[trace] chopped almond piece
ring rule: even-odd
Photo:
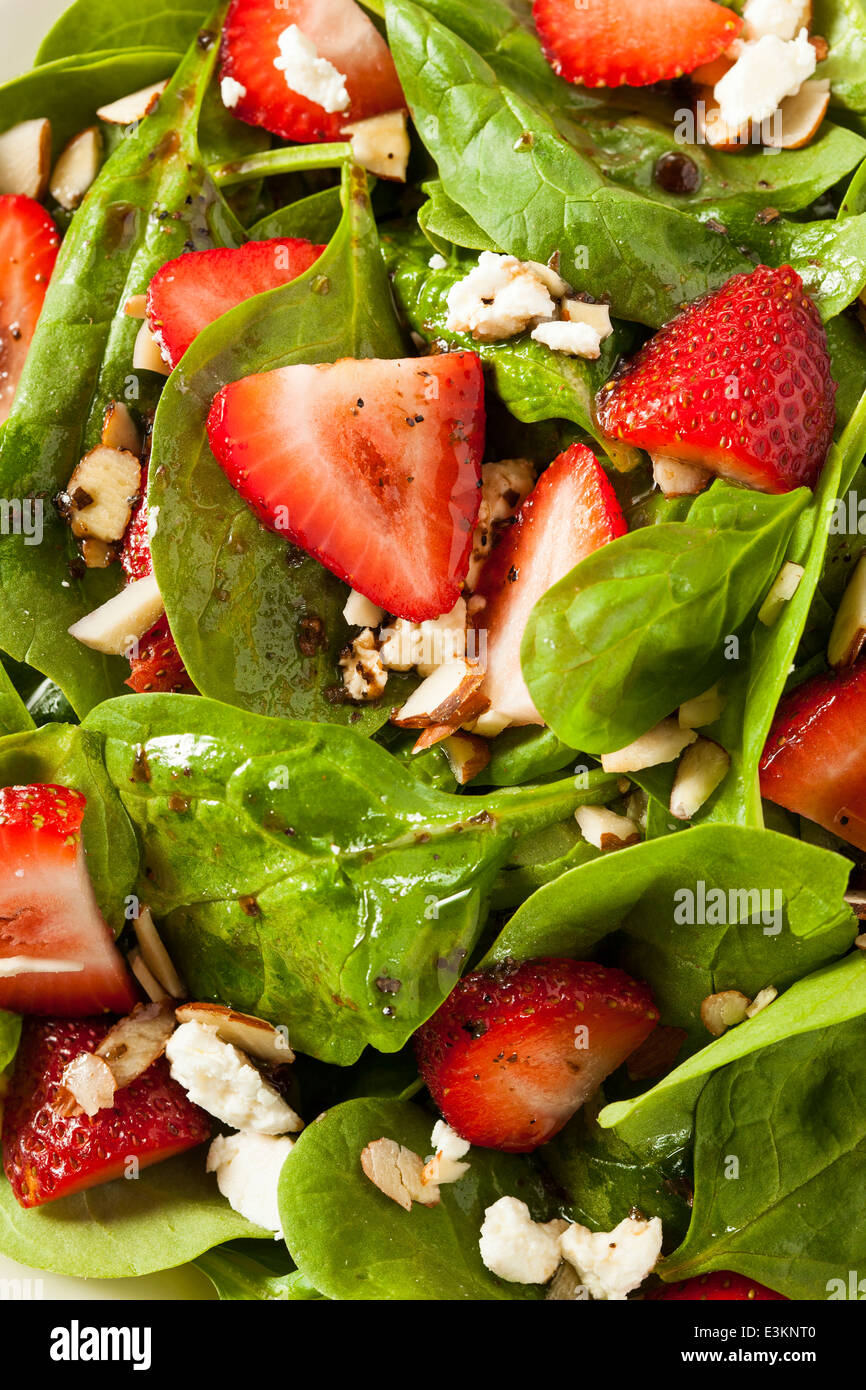
[[[751,1018],[763,1010],[778,997],[778,990],[774,987],[766,987],[759,992],[746,1010],[746,1017]]]
[[[654,481],[661,491],[667,497],[678,497],[698,494],[706,488],[712,479],[710,471],[700,466],[661,455],[651,454]]]
[[[585,840],[602,851],[620,849],[639,842],[641,838],[639,828],[631,819],[616,814],[605,807],[597,806],[582,806],[575,811],[575,818]]]
[[[0,135],[0,194],[24,195],[37,200],[43,198],[47,188],[50,169],[51,147],[51,125],[47,119],[35,119],[21,122]]]
[[[127,95],[97,109],[96,114],[99,119],[109,124],[114,124],[123,126],[135,124],[151,112],[168,85],[167,81],[161,81]]]
[[[143,320],[134,344],[132,365],[135,370],[146,370],[166,376],[170,375],[171,369],[163,358],[158,344],[145,321]]]
[[[142,443],[138,429],[128,408],[125,404],[116,401],[110,403],[105,412],[100,442],[106,447],[130,453],[140,458]]]
[[[54,1106],[63,1117],[70,1117],[84,1113],[91,1117],[103,1109],[112,1108],[117,1087],[112,1071],[105,1060],[91,1053],[81,1053],[70,1061],[64,1069]]]
[[[730,1027],[741,1023],[747,1016],[750,1001],[746,995],[736,990],[727,990],[710,995],[703,1000],[700,1011],[701,1020],[712,1036],[719,1037]]]
[[[195,1022],[215,1028],[222,1041],[236,1046],[249,1055],[263,1061],[279,1065],[290,1063],[295,1060],[295,1055],[289,1044],[286,1032],[259,1018],[236,1011],[226,1006],[209,1003],[187,1003],[176,1008],[176,1017],[180,1023]]]
[[[424,1165],[418,1155],[391,1139],[383,1137],[368,1144],[361,1153],[361,1166],[366,1176],[381,1192],[407,1211],[411,1210],[413,1200],[431,1207],[439,1202],[439,1188],[434,1184],[424,1184],[422,1176]]]
[[[491,757],[489,743],[480,736],[458,731],[444,740],[443,747],[458,785],[465,785],[471,781],[489,764]]]
[[[392,715],[392,722],[400,728],[426,728],[432,725],[451,725],[454,729],[476,717],[487,707],[488,701],[480,703],[478,692],[484,678],[484,669],[479,662],[468,658],[459,658],[444,663],[422,682],[409,697],[404,706]]]
[[[141,320],[146,319],[146,311],[147,297],[144,293],[131,296],[126,302],[124,306],[124,314],[129,317]]]
[[[70,627],[68,632],[84,645],[109,655],[124,655],[134,648],[136,644],[154,624],[165,610],[154,575],[149,575],[127,585],[117,595]]]
[[[176,1026],[173,1007],[168,1000],[137,1005],[130,1014],[118,1021],[97,1047],[94,1055],[102,1059],[110,1069],[117,1089],[123,1089],[151,1066],[163,1053],[167,1043]]]
[[[344,127],[342,134],[350,138],[354,160],[368,171],[381,178],[405,183],[410,149],[405,110],[398,110],[371,117]]]
[[[107,542],[93,538],[84,538],[80,545],[80,551],[86,567],[90,569],[101,569],[108,568],[117,557],[116,544]]]
[[[83,457],[70,478],[63,502],[73,534],[80,538],[89,537],[107,542],[122,540],[141,486],[141,469],[139,460],[134,453],[100,444]]]
[[[847,586],[835,619],[828,645],[828,663],[835,668],[846,668],[854,664],[860,655],[866,642],[866,553],[858,562]]]
[[[59,157],[51,176],[50,185],[51,194],[61,206],[70,211],[78,206],[98,174],[102,157],[103,143],[100,128],[93,126],[84,130],[70,140]]]
[[[561,302],[561,314],[563,321],[586,324],[598,334],[601,341],[605,341],[613,332],[609,305],[605,303],[590,303],[575,297],[566,297]]]
[[[718,682],[706,691],[681,705],[678,714],[678,722],[683,729],[698,729],[715,723],[723,712],[727,701],[722,693]]]
[[[601,757],[602,769],[608,773],[631,773],[672,761],[689,745],[696,741],[697,735],[692,729],[682,729],[675,718],[667,718],[629,745]]]
[[[678,767],[670,798],[670,811],[678,820],[689,820],[699,811],[725,778],[730,768],[731,760],[726,750],[712,740],[700,738],[684,752]]]
[[[757,615],[760,622],[769,627],[774,626],[783,612],[785,606],[795,595],[805,572],[803,566],[787,561],[782,567],[767,594]]]

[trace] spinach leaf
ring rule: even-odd
[[[580,865],[598,857],[600,852],[584,840],[572,815],[568,820],[526,836],[501,870],[492,890],[491,905],[495,911],[514,910],[540,888]]]
[[[521,257],[545,262],[559,252],[563,275],[578,289],[604,288],[618,316],[657,326],[668,320],[679,305],[724,282],[733,272],[751,265],[726,239],[682,212],[608,183],[592,161],[564,140],[542,106],[512,90],[477,52],[411,0],[387,0],[388,35],[395,61],[419,134],[436,162],[444,190],[496,244]]]
[[[769,1006],[721,1036],[682,1063],[648,1091],[632,1099],[607,1104],[598,1119],[603,1128],[615,1127],[619,1136],[641,1155],[659,1158],[681,1150],[691,1137],[697,1101],[709,1077],[718,1069],[741,1058],[747,1057],[786,1039],[808,1034],[861,1017],[866,1011],[866,957],[856,951],[839,962],[821,969],[796,983]]]
[[[130,371],[137,323],[122,312],[128,296],[144,291],[157,267],[189,246],[212,245],[216,220],[218,240],[229,237],[222,206],[197,156],[196,126],[200,104],[216,58],[217,44],[205,51],[195,43],[154,112],[129,133],[104,166],[74,218],[62,246],[11,413],[0,436],[0,494],[46,499],[43,545],[25,546],[23,536],[7,535],[0,540],[0,642],[7,651],[54,679],[79,713],[123,687],[126,661],[92,652],[67,634],[68,626],[108,598],[118,585],[117,570],[89,571],[81,578],[68,572],[74,549],[71,534],[47,500],[67,483],[82,453],[98,440],[105,408],[111,400],[128,401],[141,411],[153,405],[162,377]]]
[[[586,558],[535,605],[522,643],[522,667],[531,695],[547,723],[564,742],[597,754],[625,746],[691,697],[708,688],[726,670],[725,640],[745,627],[781,566],[795,525],[811,495],[804,489],[781,496],[767,496],[717,481],[689,507],[687,521],[634,530]]]
[[[75,726],[51,723],[38,730],[27,731],[0,739],[0,786],[49,782],[77,789],[87,798],[87,804],[82,829],[82,839],[87,858],[88,870],[101,911],[116,933],[120,933],[125,921],[125,900],[132,891],[139,873],[139,851],[135,833],[106,771],[101,738]]]
[[[6,1179],[0,1180],[0,1253],[23,1264],[65,1275],[86,1278],[130,1277],[168,1269],[187,1262],[214,1246],[238,1237],[252,1237],[269,1241],[273,1238],[236,1214],[218,1191],[214,1177],[205,1171],[205,1149],[200,1147],[143,1170],[135,1180],[121,1178],[43,1207],[24,1210],[18,1204]]]
[[[217,998],[288,1025],[296,1049],[342,1065],[352,1063],[368,1042],[383,1052],[397,1052],[453,987],[483,927],[492,882],[524,834],[565,820],[579,804],[609,800],[617,779],[591,773],[579,790],[569,781],[469,797],[448,795],[411,777],[383,748],[340,726],[269,720],[196,696],[152,696],[105,703],[82,726],[83,734],[101,745],[108,776],[142,842],[141,892],[159,920],[168,945],[195,996]]]
[[[21,1028],[21,1020],[18,1016],[8,1012],[0,1010],[0,1075],[13,1059],[17,1051]]]
[[[31,730],[35,727],[34,722],[8,674],[4,666],[0,664],[0,736]]]
[[[539,1151],[539,1160],[564,1194],[563,1215],[596,1231],[610,1231],[634,1208],[647,1217],[658,1216],[662,1221],[666,1249],[670,1249],[683,1239],[689,1224],[688,1184],[676,1165],[670,1165],[668,1170],[640,1158],[611,1130],[603,1130],[597,1123],[598,1096],[575,1114],[564,1130]]]
[[[866,74],[864,70],[863,55],[866,48],[866,11],[861,0],[813,0],[811,32],[825,37],[830,47],[829,57],[820,67],[819,75],[831,80],[831,104],[859,112],[866,111]]]
[[[264,240],[272,237],[293,236],[305,238],[317,244],[328,243],[336,233],[342,217],[343,211],[340,186],[321,190],[275,210],[258,221],[248,232],[252,240]]]
[[[36,57],[37,66],[68,56],[88,54],[95,50],[125,50],[145,45],[162,47],[182,55],[208,16],[211,7],[191,0],[76,0],[64,12],[42,41]]]
[[[280,1212],[289,1252],[308,1281],[330,1299],[358,1301],[399,1300],[414,1301],[530,1299],[544,1296],[543,1288],[504,1283],[490,1273],[481,1261],[478,1242],[485,1209],[505,1194],[527,1202],[536,1217],[549,1217],[543,1187],[529,1159],[473,1148],[468,1173],[456,1184],[442,1186],[440,1204],[429,1208],[416,1203],[408,1213],[379,1191],[362,1172],[359,1155],[367,1144],[382,1137],[391,1138],[424,1157],[430,1150],[431,1118],[408,1102],[362,1099],[337,1106],[303,1131],[283,1169],[280,1186]]]
[[[392,229],[383,237],[383,247],[399,309],[412,330],[428,340],[434,348],[475,351],[489,371],[497,393],[513,416],[526,423],[550,419],[569,419],[606,447],[607,442],[594,419],[594,398],[610,376],[618,357],[636,345],[632,326],[619,323],[604,344],[597,362],[555,352],[532,340],[528,333],[507,341],[487,343],[477,341],[471,334],[454,333],[446,329],[448,291],[476,265],[476,257],[454,253],[445,269],[430,269],[430,243],[416,228]],[[622,445],[616,445],[617,458],[621,456]]]
[[[397,356],[402,350],[362,171],[347,166],[343,182],[343,218],[325,253],[305,275],[287,285],[244,302],[202,331],[166,385],[155,420],[148,504],[159,522],[152,542],[154,566],[172,631],[192,680],[203,693],[257,713],[345,723],[369,732],[384,723],[408,690],[408,677],[391,679],[384,699],[362,708],[346,703],[336,659],[352,635],[342,616],[348,588],[320,564],[262,526],[225,477],[209,448],[205,423],[214,395],[227,381],[299,362],[332,361],[340,357]],[[316,639],[310,652],[309,619],[316,620]]]
[[[533,726],[508,728],[491,743],[491,761],[477,780],[477,785],[511,786],[534,780],[551,773],[559,771],[576,761],[578,755],[549,729]]]
[[[785,987],[849,949],[857,926],[844,900],[850,866],[843,858],[772,831],[730,826],[700,826],[685,835],[665,836],[593,859],[540,889],[514,914],[485,957],[486,966],[513,956],[517,960],[546,955],[591,956],[601,941],[617,930],[621,935],[620,960],[628,971],[649,981],[664,1023],[686,1029],[695,1048],[708,1038],[700,1018],[700,1005],[709,993],[736,987],[752,997],[764,986]]]
[[[424,185],[423,190],[427,195],[427,200],[418,211],[418,223],[430,243],[443,255],[449,255],[453,245],[478,251],[488,250],[496,252],[501,250],[473,221],[463,209],[449,198],[439,180],[434,180]]]
[[[213,1283],[222,1301],[309,1301],[322,1299],[322,1295],[312,1287],[295,1267],[283,1245],[273,1243],[237,1241],[216,1247],[199,1256],[195,1263]]]
[[[693,1219],[684,1243],[659,1268],[663,1278],[684,1279],[718,1268],[740,1272],[795,1300],[849,1297],[849,1270],[862,1270],[866,1252],[866,1189],[861,1179],[866,1159],[866,1072],[863,1067],[866,1021],[862,1016],[837,1026],[783,1040],[734,1063],[710,1079],[698,1102],[695,1120],[695,1195]]]
[[[83,128],[94,123],[97,108],[140,88],[170,77],[179,64],[178,53],[153,46],[148,46],[123,52],[101,51],[61,58],[0,85],[0,132],[23,120],[47,117],[51,120],[53,151],[55,158],[71,138]]]

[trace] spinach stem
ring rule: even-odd
[[[259,178],[309,169],[339,168],[351,159],[351,146],[347,141],[309,145],[289,146],[262,152],[241,160],[210,166],[209,173],[218,187],[225,187]]]

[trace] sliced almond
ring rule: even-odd
[[[109,655],[125,655],[155,623],[165,610],[154,575],[149,575],[126,586],[120,593],[67,629],[70,634],[86,646]]]
[[[168,85],[167,81],[161,81],[138,90],[97,109],[96,114],[99,119],[109,124],[124,126],[133,124],[144,119],[154,108]]]
[[[661,491],[667,497],[676,497],[700,494],[708,485],[714,476],[710,471],[700,466],[660,455],[651,454],[654,481]]]
[[[866,642],[866,553],[859,560],[844,593],[831,633],[828,646],[828,663],[836,669],[852,666],[860,655]]]
[[[667,718],[629,745],[601,757],[603,771],[610,773],[631,773],[672,761],[689,745],[696,741],[697,735],[693,730],[681,728],[676,718]]]
[[[605,807],[597,806],[582,806],[575,811],[575,819],[585,840],[602,851],[620,849],[639,842],[641,838],[639,828],[630,818],[618,815]]]
[[[135,370],[146,370],[166,376],[170,375],[171,369],[163,358],[157,341],[151,332],[146,321],[143,320],[134,344],[132,365]]]
[[[726,696],[722,695],[718,681],[706,691],[681,705],[678,714],[678,720],[682,728],[693,729],[705,727],[716,722],[723,712],[727,702]]]
[[[141,486],[141,467],[138,457],[129,451],[100,444],[81,459],[69,481],[64,500],[66,514],[74,535],[80,538],[89,537],[107,542],[122,540]]]
[[[429,1206],[439,1203],[439,1189],[435,1184],[424,1184],[423,1177],[424,1164],[418,1155],[391,1139],[383,1137],[368,1144],[361,1153],[360,1160],[363,1172],[377,1188],[406,1211],[410,1211],[414,1200]]]
[[[155,925],[149,908],[143,906],[137,918],[133,922],[133,926],[143,960],[162,987],[175,999],[184,999],[188,992],[167,951]]]
[[[179,1022],[196,1022],[205,1026],[215,1028],[222,1041],[236,1046],[249,1055],[263,1061],[279,1065],[294,1062],[295,1055],[289,1044],[286,1033],[260,1018],[236,1011],[226,1006],[204,1002],[194,1002],[181,1005],[176,1010],[176,1016]]]
[[[117,1089],[123,1089],[144,1072],[163,1054],[166,1045],[176,1026],[173,1006],[169,1000],[137,1005],[130,1014],[118,1021],[94,1051],[109,1067]]]
[[[830,102],[830,82],[826,79],[813,79],[806,81],[795,95],[787,97],[781,103],[777,121],[767,123],[772,133],[764,133],[763,144],[774,148],[795,149],[804,147],[812,140],[822,124]]]
[[[775,626],[787,603],[794,597],[805,572],[804,567],[792,562],[785,562],[767,594],[758,612],[758,620],[767,627]]]
[[[763,1010],[778,997],[778,990],[773,986],[762,989],[757,995],[746,1010],[746,1017],[751,1018]]]
[[[84,963],[65,959],[56,959],[45,957],[30,957],[22,955],[0,957],[0,979],[11,978],[26,974],[65,973],[79,973],[85,969]]]
[[[729,754],[718,744],[708,738],[700,738],[684,752],[679,764],[671,793],[670,808],[671,814],[679,820],[689,820],[696,814],[721,784],[730,769],[731,761]]]
[[[491,755],[488,742],[482,737],[464,732],[456,732],[443,741],[443,748],[458,785],[465,785],[471,781],[490,763]]]
[[[64,1068],[54,1106],[58,1113],[67,1118],[84,1113],[91,1117],[104,1109],[112,1109],[117,1086],[112,1071],[105,1060],[91,1053],[84,1052],[72,1059]]]
[[[109,567],[117,557],[116,543],[110,543],[93,538],[85,538],[81,541],[80,548],[81,555],[87,569],[104,569]]]
[[[159,983],[146,964],[138,948],[132,948],[127,958],[130,969],[144,991],[152,1002],[171,1002],[170,997]]]
[[[78,206],[98,174],[102,158],[103,145],[102,134],[99,127],[93,125],[71,139],[62,152],[52,173],[49,186],[50,193],[61,206],[70,211]]]
[[[626,1066],[629,1077],[633,1080],[640,1080],[657,1078],[667,1074],[673,1067],[684,1042],[688,1035],[685,1029],[659,1024],[638,1048],[628,1056]]]
[[[126,316],[140,320],[146,319],[147,309],[147,295],[143,293],[131,296],[125,303],[123,312]]]
[[[364,168],[378,177],[396,181],[405,182],[410,149],[410,144],[405,110],[384,113],[346,126],[342,133],[350,138],[354,160]]]
[[[47,190],[50,168],[52,135],[50,122],[46,119],[34,119],[19,123],[0,135],[0,194],[19,194],[38,200],[42,198]]]
[[[741,1023],[746,1017],[750,1002],[748,996],[737,990],[727,990],[710,995],[703,1000],[700,1010],[701,1021],[713,1037],[719,1037],[730,1027]]]
[[[564,321],[587,324],[603,341],[613,333],[609,305],[605,303],[588,303],[576,297],[567,297],[561,300],[561,316]]]
[[[130,453],[137,457],[141,455],[142,442],[138,429],[126,404],[114,401],[110,403],[105,412],[100,442],[106,447]]]
[[[484,679],[484,669],[479,662],[468,658],[458,658],[442,664],[414,690],[402,708],[392,715],[392,723],[401,728],[426,728],[432,725],[452,725],[456,727],[481,713],[474,699]]]

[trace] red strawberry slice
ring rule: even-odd
[[[866,742],[862,733],[866,727],[866,661],[862,661],[845,674],[818,676],[802,684],[780,703],[766,744],[760,767],[761,794],[767,799],[818,824],[866,852]]]
[[[473,529],[480,505],[480,466],[484,436],[484,395],[481,365],[475,353],[454,352],[426,358],[344,360],[312,366],[296,365],[249,377],[226,386],[215,397],[207,425],[211,447],[231,483],[269,529],[280,532],[388,613],[417,621],[441,616],[455,605],[469,563]]]
[[[814,487],[826,460],[833,436],[835,390],[825,328],[797,273],[789,265],[777,270],[760,265],[752,272],[735,275],[721,289],[687,306],[619,370],[598,396],[598,419],[607,435],[651,451],[703,466],[726,478],[771,493],[784,493],[802,485]]]
[[[619,970],[568,959],[541,958],[517,964],[509,960],[491,971],[471,973],[462,979],[438,1011],[415,1035],[416,1052],[422,1077],[449,1125],[473,1144],[513,1152],[529,1152],[554,1136],[574,1113],[654,1029],[659,1016],[648,987]]]
[[[751,1279],[736,1273],[720,1271],[714,1272],[652,1290],[645,1296],[649,1299],[663,1301],[789,1301],[786,1297],[771,1290]]]
[[[245,300],[290,282],[307,271],[325,248],[300,238],[275,238],[250,242],[237,249],[214,249],[187,253],[166,263],[152,278],[147,294],[147,321],[166,361],[174,368],[198,334],[213,321]]]
[[[80,831],[87,799],[77,791],[48,784],[7,787],[0,792],[0,1008],[33,1015],[59,1012],[76,1017],[111,1010],[122,1013],[130,1010],[139,999],[112,935],[101,914],[87,872]]]
[[[139,640],[138,655],[130,658],[131,676],[125,683],[137,693],[170,692],[194,692],[195,688],[187,672],[169,627],[167,618],[164,614],[154,626]],[[142,473],[141,498],[135,508],[124,538],[120,558],[121,565],[129,580],[133,581],[151,575],[153,567],[148,528],[148,511],[146,498],[147,470]]]
[[[0,425],[8,417],[58,253],[60,238],[56,225],[39,203],[23,195],[0,195]]]
[[[206,1141],[211,1135],[209,1116],[189,1100],[184,1090],[171,1078],[166,1060],[161,1058],[115,1096],[114,1106],[89,1116],[63,1117],[53,1107],[64,1067],[82,1052],[93,1052],[111,1028],[109,1021],[27,1020],[24,1027],[5,1108],[2,1134],[5,1173],[21,1207],[33,1208],[128,1174],[131,1159],[142,1169]]]
[[[639,86],[676,78],[718,57],[741,32],[742,18],[711,0],[666,0],[663,11],[653,18],[631,0],[595,0],[577,5],[574,0],[533,0],[533,14],[545,54],[553,70],[570,82],[590,87],[627,85]]]
[[[628,530],[612,486],[600,464],[584,445],[572,445],[546,469],[521,507],[511,527],[505,531],[482,570],[476,593],[486,601],[475,617],[475,627],[481,634],[478,650],[487,663],[483,692],[490,700],[492,709],[516,724],[543,724],[523,679],[520,660],[521,643],[532,608],[541,596],[588,555]]]
[[[347,124],[406,107],[395,66],[386,42],[355,0],[247,0],[234,0],[229,9],[223,36],[221,78],[230,77],[245,90],[231,110],[245,122],[260,126],[286,139],[303,143],[338,140]],[[338,110],[326,110],[324,105],[292,88],[292,71],[276,68],[274,60],[281,60],[280,35],[293,25],[314,45],[318,58],[332,65],[345,79],[346,103]]]

